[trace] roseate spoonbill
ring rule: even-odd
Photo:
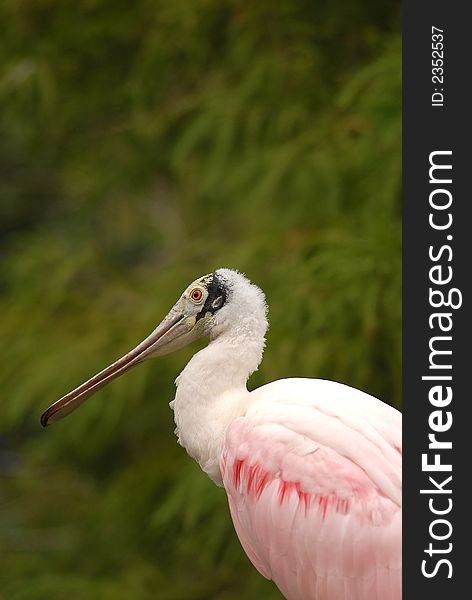
[[[219,269],[194,281],[155,330],[133,350],[56,402],[42,415],[41,422],[45,426],[67,415],[106,384],[148,358],[169,353],[204,335],[209,337],[209,345],[194,355],[176,381],[176,397],[170,404],[174,412],[178,441],[217,485],[224,486],[237,535],[249,558],[262,575],[273,580],[288,600],[398,600],[401,595],[401,416],[398,411],[367,394],[353,388],[327,380],[296,378],[279,380],[250,392],[246,388],[247,380],[261,362],[268,323],[264,293],[236,270]]]

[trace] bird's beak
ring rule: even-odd
[[[50,406],[41,416],[41,425],[46,426],[61,419],[71,413],[90,397],[107,384],[151,356],[165,355],[185,345],[198,337],[190,334],[195,330],[196,317],[187,315],[181,306],[180,300],[152,333],[131,351],[67,394]]]

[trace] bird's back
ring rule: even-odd
[[[266,385],[251,393],[253,400],[245,416],[235,420],[228,429],[222,454],[221,469],[233,519],[240,540],[250,559],[263,575],[274,580],[284,595],[291,600],[398,600],[401,596],[401,415],[393,408],[364,393],[344,385],[324,380],[302,379],[285,379]]]

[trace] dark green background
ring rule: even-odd
[[[130,348],[157,324],[190,281],[222,265],[240,269],[265,290],[270,308],[270,326],[265,360],[250,381],[251,388],[277,378],[296,375],[335,379],[360,388],[400,406],[401,279],[400,264],[401,75],[399,3],[374,0],[289,1],[199,0],[125,2],[121,0],[6,0],[0,3],[0,313],[1,317],[0,420],[0,598],[11,600],[102,599],[107,600],[280,599],[280,595],[248,562],[233,531],[223,491],[213,485],[175,442],[169,401],[174,397],[173,381],[196,347],[147,363],[103,391],[69,419],[43,431],[38,416],[47,405]]]

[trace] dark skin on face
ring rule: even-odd
[[[190,285],[168,314],[152,333],[132,350],[64,396],[51,405],[41,416],[41,423],[44,427],[63,418],[71,413],[103,387],[129,370],[152,356],[162,356],[180,348],[205,334],[205,323],[226,301],[227,291],[217,274],[213,273],[200,278]]]

